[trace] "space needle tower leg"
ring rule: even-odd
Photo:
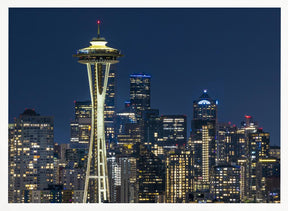
[[[105,138],[104,115],[104,106],[110,68],[110,63],[95,63],[92,67],[94,66],[94,75],[91,70],[91,64],[87,64],[87,68],[92,107],[91,136],[89,150],[88,155],[86,175],[85,182],[83,199],[83,203],[87,202],[89,179],[96,179],[97,183],[98,194],[98,203],[105,201],[109,201],[109,190],[107,165],[106,146]],[[91,161],[93,157],[93,144],[97,143],[96,144],[97,151],[96,155],[97,159],[96,165],[97,171],[97,175],[90,175],[91,167]],[[102,83],[102,66],[105,66],[104,78],[103,85]],[[95,118],[96,119],[96,129],[95,127]],[[95,79],[93,81],[93,74]],[[95,134],[95,129],[97,130]]]
[[[98,202],[104,201],[108,201],[109,199],[109,190],[107,168],[106,144],[105,139],[104,115],[104,106],[107,86],[109,73],[110,69],[110,63],[104,63],[106,67],[105,69],[104,78],[104,84],[102,85],[101,83],[97,83],[97,150],[98,176],[97,181],[98,179]],[[96,81],[98,82],[102,80],[102,66],[103,64],[96,63],[95,66],[96,77]]]

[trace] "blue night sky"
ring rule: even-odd
[[[204,89],[208,89],[208,94],[213,98],[219,100],[218,111],[218,122],[230,122],[239,126],[245,115],[251,115],[263,130],[271,134],[271,145],[280,145],[280,9],[181,9],[54,9],[28,9],[21,8],[17,9],[9,9],[9,123],[27,108],[34,108],[37,113],[55,117],[55,142],[68,142],[70,138],[70,122],[74,117],[74,100],[90,100],[86,66],[77,63],[77,59],[72,57],[77,49],[88,47],[90,39],[98,34],[96,20],[101,19],[101,36],[105,37],[109,47],[120,49],[124,55],[117,66],[117,110],[123,109],[125,100],[129,100],[129,74],[142,72],[151,74],[152,78],[151,93],[151,107],[160,109],[160,114],[186,114],[188,119],[188,129],[192,118],[193,101],[199,97]]]

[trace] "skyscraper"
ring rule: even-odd
[[[78,63],[86,64],[88,73],[92,109],[91,132],[88,157],[87,163],[87,167],[83,201],[85,203],[87,202],[88,194],[88,187],[90,183],[89,202],[96,202],[100,203],[105,201],[109,201],[109,191],[107,167],[106,146],[105,138],[104,115],[105,98],[107,90],[109,73],[111,64],[119,63],[118,62],[117,58],[121,56],[120,51],[106,46],[107,41],[102,37],[100,37],[100,29],[99,27],[100,21],[97,21],[98,25],[98,34],[97,38],[93,38],[89,47],[81,49],[74,56],[79,58]]]
[[[139,186],[138,195],[138,203],[154,203],[163,198],[165,190],[165,166],[160,159],[156,156],[142,144],[138,144],[138,152],[137,177]]]
[[[163,115],[161,117],[160,116],[162,128],[161,126],[160,136],[162,139],[158,141],[158,145],[163,146],[172,146],[185,145],[187,140],[187,119],[186,115]]]
[[[143,114],[143,110],[150,109],[150,90],[151,76],[147,74],[139,73],[141,74],[131,74],[130,77],[130,100],[132,108],[136,111],[137,120],[141,119]]]
[[[71,143],[79,144],[86,146],[88,146],[90,138],[91,122],[91,102],[89,101],[85,101],[81,102],[79,101],[75,101],[75,119],[74,121],[70,123],[71,129],[71,140],[70,138]]]
[[[228,203],[239,203],[240,201],[240,166],[224,165],[213,166],[213,168],[211,180],[211,192],[212,192],[214,196],[216,201],[218,201]]]
[[[32,190],[43,190],[48,187],[48,185],[53,183],[53,167],[54,127],[54,118],[50,116],[41,116],[31,109],[26,109],[15,121],[14,125],[10,127],[9,155],[9,178],[11,178],[9,182],[9,189],[10,195],[9,202],[23,203],[24,199],[25,191]]]
[[[268,158],[269,154],[270,134],[266,132],[265,133],[262,129],[258,129],[257,132],[251,133],[250,133],[248,137],[249,141],[248,150],[248,184],[248,195],[250,200],[256,202],[262,202],[264,198],[264,195],[262,191],[262,185],[263,187],[262,183],[261,185],[262,175],[261,165],[260,160]]]
[[[209,189],[210,171],[215,164],[216,154],[216,147],[215,138],[216,134],[217,112],[217,107],[218,101],[213,99],[208,95],[207,90],[204,90],[202,95],[198,99],[193,102],[193,119],[191,125],[191,139],[193,155],[194,179],[194,190]]]
[[[166,202],[169,203],[181,203],[188,202],[187,199],[189,193],[190,193],[192,185],[192,158],[190,152],[191,151],[182,151],[178,150],[173,154],[171,154],[167,156],[166,161]]]
[[[217,156],[216,157],[216,165],[225,164],[237,163],[237,159],[239,158],[239,139],[240,137],[237,132],[237,128],[236,125],[231,125],[231,123],[218,123],[217,126],[216,147]]]

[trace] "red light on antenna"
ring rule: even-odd
[[[251,118],[251,116],[245,115],[245,118]]]
[[[100,20],[97,20],[97,24],[100,24]]]

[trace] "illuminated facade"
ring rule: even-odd
[[[87,145],[89,144],[91,129],[91,114],[92,112],[91,107],[91,103],[90,101],[78,102],[80,101],[75,102],[75,119],[74,121],[70,123],[71,131],[71,140],[70,138],[71,143],[82,144]]]
[[[214,166],[212,173],[211,180],[211,191],[214,195],[214,199],[218,202],[233,203],[239,203],[240,201],[240,175],[241,171],[240,166],[224,165]]]
[[[118,62],[117,58],[121,56],[120,51],[106,46],[107,41],[104,38],[100,37],[100,31],[99,27],[100,21],[98,21],[98,34],[97,38],[93,38],[89,47],[78,50],[76,55],[73,56],[78,57],[78,63],[86,64],[88,73],[89,84],[92,108],[91,117],[91,131],[86,175],[83,200],[83,203],[86,203],[88,198],[90,203],[95,202],[99,203],[109,201],[109,190],[107,164],[105,134],[104,117],[104,111],[105,99],[107,91],[110,66]]]
[[[136,112],[136,114],[137,120],[141,119],[143,114],[143,110],[150,109],[150,90],[151,76],[147,74],[131,74],[130,77],[130,102],[132,107]]]
[[[146,146],[139,144],[139,149],[137,168],[137,176],[139,188],[138,193],[138,203],[153,203],[158,202],[163,199],[164,194],[165,190],[165,166],[160,159],[156,156],[149,150],[148,150]]]
[[[193,181],[194,182],[193,187],[194,191],[198,190],[202,190],[209,189],[210,171],[215,164],[216,158],[216,145],[215,138],[216,134],[217,112],[217,107],[218,101],[213,99],[207,94],[207,90],[204,90],[202,95],[198,99],[193,102],[193,119],[191,125],[191,149],[193,153],[192,157],[193,157],[194,178]]]
[[[26,109],[15,121],[14,125],[10,125],[9,146],[9,200],[10,203],[23,203],[25,198],[25,191],[32,190],[43,190],[48,187],[48,185],[53,183],[53,171],[54,167],[53,163],[54,131],[54,121],[53,117],[45,116],[41,116],[31,109]]]
[[[111,199],[111,203],[133,203],[137,202],[137,165],[137,159],[134,157],[111,154],[108,158],[107,164],[108,163],[109,180],[111,185],[110,187]]]
[[[279,146],[270,146],[269,152],[269,156],[272,157],[276,157],[274,158],[280,159],[280,153],[281,151]]]
[[[191,155],[189,151],[183,151],[177,150],[179,151],[174,154],[172,154],[167,157],[166,162],[166,189],[165,187],[166,193],[166,203],[183,203],[188,202],[187,199],[189,193],[190,193],[192,185],[192,159]]]
[[[236,125],[231,125],[231,123],[218,123],[217,126],[216,150],[217,154],[216,159],[216,165],[227,163],[231,164],[232,163],[237,163],[237,161],[239,157],[239,140],[241,137],[241,135],[238,135]]]
[[[172,146],[185,145],[185,144],[187,140],[187,117],[184,115],[163,115],[161,117],[160,116],[162,128],[161,126],[160,137],[163,139],[159,139],[158,144],[158,145],[163,146]]]
[[[136,153],[137,151],[135,147],[141,142],[142,136],[142,127],[137,123],[128,123],[125,125],[125,129],[124,134],[119,134],[117,137],[118,142],[118,146],[122,155],[130,155]]]
[[[262,181],[262,173],[260,162],[261,159],[264,159],[269,157],[270,134],[265,132],[264,133],[262,129],[258,129],[257,132],[251,133],[249,134],[248,157],[248,190],[248,194],[249,200],[256,202],[263,202],[264,198],[263,191],[263,185],[264,181]]]
[[[126,124],[133,123],[137,123],[136,115],[135,112],[132,111],[128,109],[123,110],[125,111],[118,112],[116,113],[115,120],[115,131],[116,137],[120,134],[125,134],[125,130]]]

